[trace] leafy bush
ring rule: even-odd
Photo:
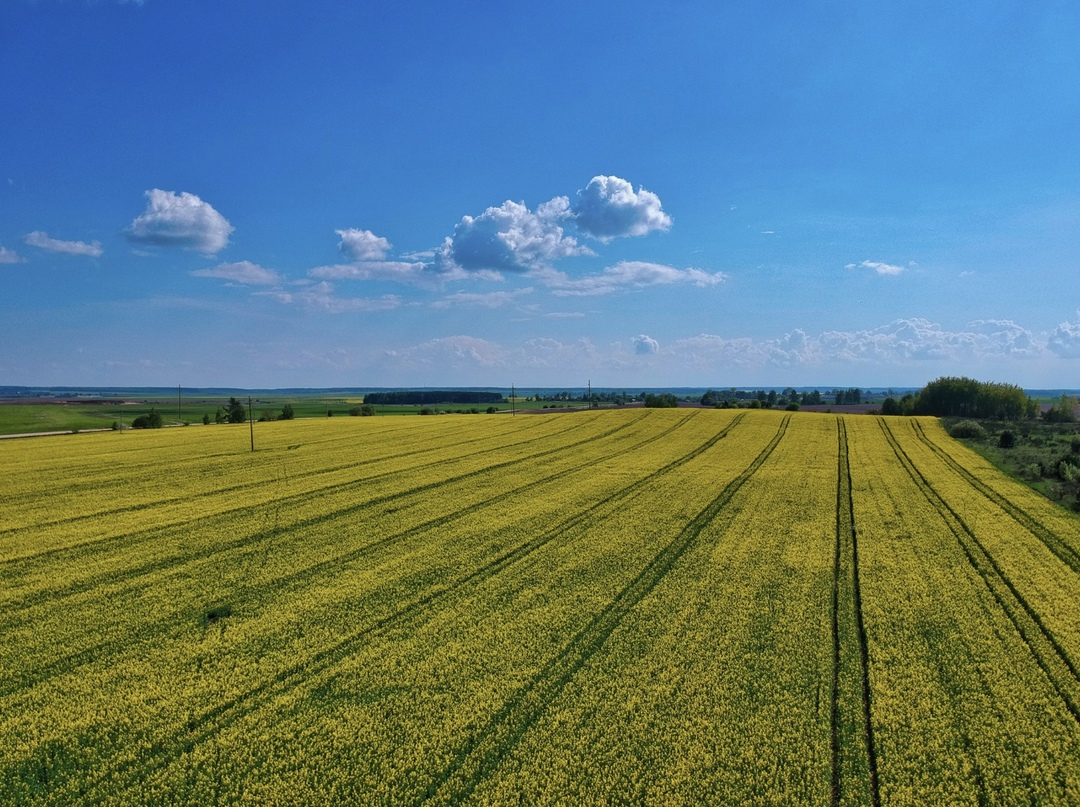
[[[982,425],[972,420],[964,420],[956,423],[949,430],[949,434],[955,438],[983,438],[987,435]]]
[[[153,407],[148,414],[137,416],[132,423],[132,428],[138,429],[153,428],[161,428],[163,424],[161,416]]]
[[[1005,430],[1000,433],[998,444],[1000,448],[1006,449],[1010,449],[1014,447],[1016,442],[1016,438],[1014,433],[1008,430]]]

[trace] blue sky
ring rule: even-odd
[[[0,384],[242,386],[605,386],[916,386],[945,373],[1045,387],[1076,387],[1080,359],[1080,6],[1071,2],[899,3],[406,3],[167,0],[2,0],[0,18]]]

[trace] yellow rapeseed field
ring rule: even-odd
[[[951,440],[934,420],[759,411],[626,409],[544,415],[310,419],[258,424],[252,453],[246,423],[0,442],[0,804],[360,804],[1080,804],[1080,520],[1012,481]]]

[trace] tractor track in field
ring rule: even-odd
[[[275,580],[274,595],[278,596],[285,589],[294,588],[317,577],[326,570],[354,562],[385,548],[446,525],[492,505],[496,505],[523,492],[519,488],[514,488],[455,511],[433,518],[402,531],[357,548],[350,552],[328,558]],[[98,579],[61,592],[41,593],[33,597],[34,602],[23,601],[24,609],[41,602],[53,603],[57,599],[76,595],[88,589],[121,583],[129,579],[174,567],[179,573],[192,560],[202,560],[231,548],[252,545],[312,524],[301,522],[277,528],[256,538],[235,542],[229,547],[218,545],[211,550],[139,567],[129,574]],[[94,661],[111,651],[129,646],[134,637],[127,633],[124,639],[113,642],[105,642],[53,660],[50,664],[37,670],[34,676],[0,686],[1,697],[57,674]],[[694,415],[690,414],[660,433],[599,458],[593,463],[606,462],[636,451],[647,445],[664,438],[687,423]],[[576,471],[561,470],[530,483],[531,488],[565,478]],[[25,615],[0,622],[0,628],[8,629],[32,618]],[[241,589],[234,598],[249,604],[258,601],[249,597],[250,590]],[[157,579],[140,587],[128,589],[128,593],[161,584]],[[738,416],[724,429],[720,436],[725,435],[743,416]],[[675,462],[680,464],[693,458],[689,455]],[[714,444],[710,442],[700,449],[704,450]]]
[[[927,446],[966,482],[1001,509],[1038,539],[1056,556],[1074,572],[1080,575],[1080,553],[1043,524],[984,483],[959,463],[926,435],[921,423],[912,419],[913,427],[920,441]]]
[[[860,792],[867,788],[871,806],[881,805],[876,751],[871,710],[871,691],[869,677],[869,651],[863,613],[860,582],[858,547],[847,431],[843,418],[837,417],[838,455],[836,516],[836,534],[833,573],[832,610],[833,671],[831,695],[830,735],[831,757],[831,806],[838,807],[845,795],[843,769],[848,766],[843,758],[844,738],[840,735],[846,734],[840,713],[840,699],[842,655],[840,627],[842,608],[846,611],[844,621],[851,620],[858,647],[858,700],[861,706],[859,725],[860,738],[858,743],[864,750],[868,781],[853,783]],[[850,597],[841,594],[850,584]]]
[[[789,414],[783,420],[775,436],[743,472],[736,477],[670,542],[582,630],[578,632],[562,650],[496,712],[479,732],[468,738],[458,750],[448,767],[432,781],[417,803],[457,804],[469,797],[483,778],[497,766],[524,733],[536,723],[574,675],[598,652],[629,611],[650,593],[694,544],[699,536],[773,452],[785,434],[790,418]]]
[[[708,440],[654,472],[615,491],[586,509],[570,516],[533,539],[501,553],[475,570],[436,590],[427,593],[342,638],[337,642],[286,668],[250,689],[189,719],[188,724],[166,739],[146,738],[148,752],[138,760],[131,760],[115,768],[100,771],[99,784],[88,784],[85,803],[95,803],[107,797],[109,788],[115,787],[118,778],[143,779],[156,770],[160,770],[201,742],[234,724],[267,702],[310,682],[347,657],[365,641],[424,613],[465,588],[474,588],[531,555],[554,540],[573,532],[587,529],[589,524],[606,512],[610,512],[641,492],[659,477],[664,476],[702,455],[730,433],[745,416],[740,414]],[[677,424],[675,428],[690,420],[689,416]],[[774,448],[779,436],[769,445]],[[780,434],[788,423],[786,418]]]
[[[1080,675],[1074,662],[1032,606],[1000,567],[965,521],[941,496],[909,457],[891,431],[884,419],[879,418],[878,422],[896,456],[910,477],[953,534],[969,564],[980,577],[995,600],[1009,619],[1039,667],[1075,722],[1080,725],[1080,704],[1075,693],[1080,682]]]

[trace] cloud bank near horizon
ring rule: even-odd
[[[696,378],[712,373],[870,366],[908,367],[913,363],[931,366],[961,361],[977,365],[1005,360],[1036,361],[1060,353],[1065,334],[1072,334],[1071,358],[1080,358],[1080,323],[1064,323],[1046,339],[1009,320],[972,321],[963,330],[951,331],[923,318],[899,319],[875,328],[855,331],[825,331],[812,336],[797,328],[775,339],[757,339],[705,333],[674,339],[665,344],[644,333],[603,346],[588,339],[570,340],[532,339],[514,347],[468,335],[445,337],[387,351],[389,355],[414,371],[445,367],[462,371],[474,369],[580,371],[597,364],[617,373],[663,369]]]

